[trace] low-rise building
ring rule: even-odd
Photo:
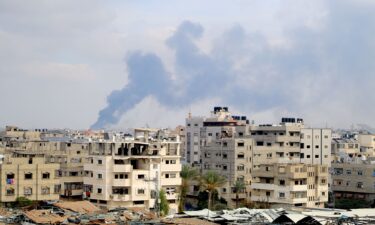
[[[0,198],[0,202],[5,203],[14,202],[19,197],[25,197],[31,200],[37,201],[48,200],[59,200],[60,182],[55,172],[59,169],[60,165],[56,163],[50,163],[44,154],[20,152],[16,151],[1,157],[0,172],[0,185],[1,189]]]
[[[373,202],[375,199],[375,158],[365,159],[361,159],[357,158],[355,159],[345,160],[338,162],[332,163],[332,181],[331,188],[334,194],[335,198],[342,199],[360,199]]]

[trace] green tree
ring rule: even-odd
[[[215,171],[208,171],[200,177],[200,186],[203,191],[207,191],[208,193],[208,209],[211,209],[213,204],[212,203],[211,198],[212,200],[212,195],[216,189],[222,186],[226,183],[226,179]]]
[[[239,205],[239,193],[243,192],[243,191],[245,188],[246,187],[244,182],[240,180],[237,180],[234,185],[234,191],[236,194],[236,208],[240,207],[239,206],[238,203]]]
[[[33,204],[33,203],[34,202],[29,199],[25,197],[17,197],[15,203],[14,201],[14,205],[12,206],[17,207],[22,207],[29,206]]]
[[[197,180],[199,176],[199,172],[195,169],[187,165],[183,165],[182,169],[180,173],[181,179],[182,177],[182,182],[180,190],[179,201],[179,209],[178,209],[180,213],[184,211],[185,207],[185,202],[188,191],[190,185],[193,180]]]
[[[160,203],[160,210],[161,216],[165,216],[168,215],[169,211],[169,205],[168,200],[167,200],[165,191],[162,188],[162,191],[161,189],[159,193]]]

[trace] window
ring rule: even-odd
[[[41,189],[41,193],[45,195],[50,194],[50,188],[48,187],[42,187]]]
[[[279,198],[285,198],[285,193],[283,192],[279,192]]]
[[[24,195],[32,195],[32,188],[30,187],[25,187],[24,190]]]
[[[226,159],[227,158],[227,154],[225,153],[223,153],[223,158]]]
[[[358,188],[362,189],[363,187],[363,182],[358,182],[357,184],[357,188]]]
[[[6,179],[14,179],[15,177],[16,176],[12,173],[8,173],[10,174],[7,174]]]
[[[323,178],[321,181],[322,184],[325,184],[326,182],[325,178],[324,180]]]
[[[102,164],[102,160],[98,160],[98,164],[101,165]]]
[[[6,190],[6,195],[9,196],[15,195],[15,190],[13,188],[9,188],[7,189]]]
[[[310,155],[307,155],[306,158],[310,158]]]
[[[137,189],[137,194],[143,194],[141,195],[145,194],[145,190],[143,189]]]
[[[256,146],[263,146],[264,144],[265,143],[261,141],[257,141],[256,144]]]
[[[242,164],[240,165],[238,165],[237,168],[238,171],[244,171],[245,170],[245,166]]]
[[[42,179],[49,179],[50,178],[50,174],[47,172],[43,173],[42,174]]]
[[[346,170],[346,174],[349,175],[351,174],[351,170]]]
[[[25,173],[25,177],[24,178],[25,180],[29,180],[32,179],[32,173]]]
[[[300,148],[303,149],[304,147],[304,143],[300,143]]]
[[[319,145],[315,145],[315,148],[318,149],[319,147]]]
[[[97,193],[100,194],[102,193],[102,188],[97,188]]]
[[[362,170],[358,170],[360,171],[357,171],[358,175],[362,176],[363,175],[363,171]]]
[[[266,193],[267,198],[268,197],[270,196],[270,192],[268,190]]]
[[[315,155],[315,158],[319,158],[319,155]]]
[[[279,180],[279,185],[284,186],[285,184],[285,180]]]
[[[239,153],[237,156],[238,159],[244,159],[244,153]]]
[[[239,147],[244,147],[244,142],[238,142],[237,145]]]
[[[212,133],[208,133],[208,136],[212,136]]]
[[[306,145],[306,148],[309,149],[310,149],[310,145]]]
[[[145,179],[145,175],[144,174],[140,174],[136,177],[139,179]]]
[[[102,174],[97,174],[97,178],[100,179],[102,179]]]
[[[224,164],[223,166],[223,170],[227,170],[227,165]]]

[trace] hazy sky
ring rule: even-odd
[[[0,0],[0,126],[10,124],[28,128],[80,128],[99,127],[122,128],[138,126],[166,127],[184,123],[184,118],[190,110],[195,115],[207,115],[214,105],[227,105],[235,114],[245,114],[257,123],[276,122],[283,116],[303,117],[307,123],[315,126],[348,127],[352,124],[363,123],[375,126],[375,0],[338,0],[334,1],[284,0],[176,1],[90,1],[34,1]]]

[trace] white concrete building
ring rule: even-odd
[[[91,163],[85,164],[84,169],[86,175],[84,179],[84,189],[91,202],[99,206],[107,208],[126,207],[144,207],[148,209],[157,209],[158,207],[156,200],[160,189],[164,189],[170,206],[170,213],[176,213],[178,204],[178,194],[177,190],[181,183],[180,173],[181,169],[180,158],[180,146],[179,137],[166,137],[161,135],[160,131],[155,131],[155,136],[151,136],[152,130],[148,129],[136,129],[134,139],[123,142],[105,142],[91,143],[89,146],[89,156]]]

